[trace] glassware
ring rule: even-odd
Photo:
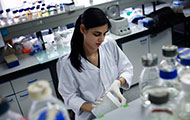
[[[175,110],[176,108],[174,103],[173,105],[170,101],[169,103],[169,94],[166,88],[162,87],[164,88],[156,88],[152,91],[149,94],[148,100],[149,99],[151,103],[151,104],[147,110],[146,113],[146,120],[177,120],[176,112]]]
[[[174,99],[178,96],[180,87],[179,86],[179,82],[177,80],[178,75],[177,72],[177,60],[176,62],[177,51],[178,47],[174,45],[165,45],[162,47],[162,51],[164,58],[160,63],[159,68],[159,74],[162,81],[162,85],[166,87],[167,87],[168,91],[170,94],[170,100],[177,101]]]
[[[140,97],[142,102],[142,106],[147,107],[150,103],[149,99],[148,101],[148,96],[149,92],[153,90],[155,87],[159,87],[161,83],[159,76],[159,74],[157,73],[159,73],[157,65],[158,59],[157,55],[155,54],[148,53],[147,55],[143,56],[142,57],[142,63],[144,67],[141,73],[140,78],[139,86],[140,90]]]

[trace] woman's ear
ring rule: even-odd
[[[86,33],[86,30],[84,24],[81,24],[80,27],[80,31],[82,34]]]

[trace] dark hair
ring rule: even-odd
[[[72,66],[80,72],[82,71],[83,67],[81,61],[81,57],[87,58],[85,56],[85,54],[83,48],[83,35],[80,31],[80,24],[84,24],[84,25],[87,30],[91,28],[98,27],[103,25],[108,24],[108,29],[112,28],[111,27],[111,23],[110,22],[102,10],[98,8],[88,8],[88,9],[84,11],[84,13],[79,16],[75,24],[75,27],[73,35],[71,41],[71,52],[69,57],[71,62]]]

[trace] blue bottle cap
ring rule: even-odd
[[[10,12],[10,9],[6,9],[6,12]]]
[[[0,10],[0,14],[4,13],[3,12],[3,10]]]
[[[177,69],[174,70],[169,72],[168,71],[160,70],[159,72],[160,78],[165,79],[175,79],[176,78],[178,74],[177,73]]]

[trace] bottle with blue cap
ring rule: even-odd
[[[157,64],[158,62],[158,58],[156,54],[153,54],[149,53],[147,54],[143,56],[142,56],[141,60],[142,60],[143,69],[140,76],[139,86],[140,90],[140,95],[141,103],[143,107],[146,107],[150,105],[150,101],[148,99],[149,92],[154,91],[154,88],[161,88],[161,82],[159,76],[159,72]]]
[[[170,95],[168,96],[170,96],[170,100],[174,102],[175,100],[176,102],[176,99],[179,93],[179,83],[177,79],[178,78],[177,67],[176,68],[177,62],[176,60],[177,52],[178,47],[174,45],[163,45],[162,48],[162,53],[164,57],[164,59],[160,62],[159,69],[159,74],[162,81],[162,85],[166,87],[167,87],[168,91]]]
[[[190,116],[190,92],[189,94],[190,88],[190,52],[185,52],[187,53],[181,54],[179,55],[181,66],[182,64],[181,70],[179,72],[179,76],[178,78],[180,82],[181,88],[181,90],[178,101],[178,115],[180,119],[185,120],[189,120]]]
[[[57,97],[52,96],[52,91],[48,81],[46,80],[40,80],[38,81],[33,83],[28,86],[28,90],[30,98],[33,100],[28,116],[29,120],[70,120],[69,115],[66,108],[62,102],[56,98]]]

